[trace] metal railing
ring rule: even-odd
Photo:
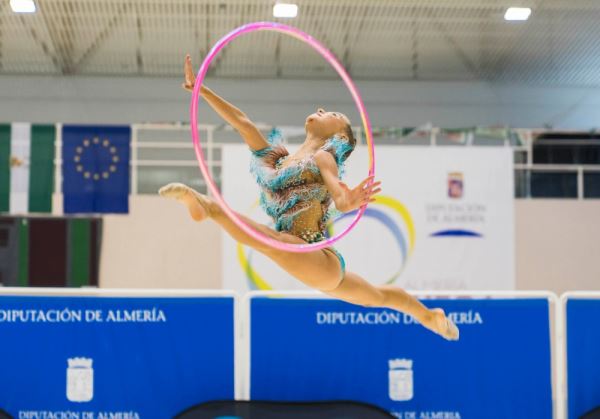
[[[579,199],[600,198],[600,165],[540,164],[533,164],[533,145],[534,131],[522,129],[516,130],[498,130],[497,135],[482,134],[475,131],[453,131],[434,127],[416,128],[406,135],[397,135],[395,131],[375,130],[375,141],[379,144],[406,146],[418,145],[437,147],[482,147],[487,146],[510,147],[514,150],[515,198],[556,198]],[[132,129],[131,193],[135,195],[140,194],[154,194],[161,185],[174,181],[182,181],[190,184],[202,191],[206,191],[206,185],[197,167],[189,132],[189,125],[181,124],[133,124]],[[199,128],[208,166],[215,181],[220,185],[222,161],[222,145],[227,144],[244,142],[230,126],[202,125]],[[355,131],[359,144],[366,144],[361,127],[356,127]],[[303,140],[298,136],[288,136],[288,140],[295,143]],[[271,130],[272,126],[258,126],[266,134]],[[296,132],[302,131],[298,126]]]

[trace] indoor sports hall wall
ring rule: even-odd
[[[440,127],[488,126],[497,125],[525,128],[549,127],[584,130],[598,128],[598,108],[600,104],[600,87],[562,87],[476,82],[394,81],[358,81],[357,85],[363,96],[374,126],[418,126],[428,121]],[[145,122],[189,121],[189,94],[180,88],[181,78],[107,77],[34,77],[7,76],[0,77],[0,111],[3,121],[121,124]],[[340,81],[312,80],[308,83],[302,80],[261,79],[248,83],[241,80],[208,79],[207,84],[250,115],[255,121],[281,125],[296,125],[317,106],[331,107],[347,114],[352,118],[356,113],[350,96]],[[200,119],[206,123],[223,123],[214,113],[200,106],[205,111]]]
[[[217,261],[221,261],[221,231],[211,222],[197,224],[190,220],[184,208],[156,196],[131,196],[131,213],[127,216],[109,215],[105,217],[100,276],[100,287],[197,288],[220,288],[222,267]],[[596,289],[600,276],[600,266],[597,262],[597,256],[600,252],[600,226],[596,220],[600,211],[600,202],[593,200],[515,200],[515,236],[516,290],[533,290],[546,289],[559,294],[566,290]]]
[[[597,126],[597,110],[600,105],[600,89],[592,88],[533,86],[471,82],[395,82],[359,81],[358,85],[364,96],[374,124],[381,126],[417,126],[430,121],[439,126],[453,127],[497,124],[522,127],[553,126],[557,128],[592,129]],[[197,225],[188,220],[183,209],[152,196],[130,196],[131,211],[128,216],[105,216],[100,282],[102,287],[221,287],[221,259],[221,235],[216,227],[209,223]],[[181,89],[179,78],[67,77],[5,76],[0,79],[0,111],[5,121],[101,123],[100,124],[188,120],[188,94]],[[597,213],[600,213],[600,203],[593,200],[515,200],[516,289],[548,289],[558,292],[568,289],[595,288],[600,269],[594,258],[599,253]],[[211,84],[220,92],[250,114],[258,122],[298,125],[298,116],[314,111],[316,101],[327,107],[354,112],[349,96],[339,82],[323,81],[257,80],[252,83],[221,79]],[[205,111],[206,123],[220,122],[213,113]],[[581,219],[590,221],[579,225]],[[181,262],[195,260],[195,264]]]
[[[190,220],[184,208],[158,196],[139,195],[130,197],[130,212],[128,216],[110,215],[105,216],[101,254],[100,286],[107,288],[221,288],[221,248],[222,232],[211,222],[198,224]]]
[[[558,294],[570,290],[587,290],[598,289],[600,282],[600,265],[597,261],[600,254],[600,225],[597,218],[600,213],[600,200],[541,200],[515,200],[515,217],[516,239],[515,244],[517,289],[530,290],[548,289]]]

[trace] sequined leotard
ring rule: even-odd
[[[277,131],[273,131],[268,139],[270,145],[264,149],[252,151],[253,155],[251,166],[251,172],[261,188],[260,204],[266,213],[273,218],[276,230],[287,232],[301,238],[309,243],[317,242],[325,239],[326,225],[332,214],[329,208],[332,202],[329,192],[324,184],[320,171],[314,159],[314,155],[307,156],[299,161],[288,161],[289,153],[281,142],[281,134]],[[336,160],[339,176],[343,174],[345,155],[354,148],[345,140],[337,137],[332,137],[320,148],[331,153]],[[344,261],[340,254],[333,248],[328,248],[339,257],[343,272],[345,266]]]

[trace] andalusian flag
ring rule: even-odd
[[[0,124],[0,212],[7,212],[15,214],[20,214],[40,212],[52,212],[52,195],[54,187],[55,125],[33,125],[29,123],[13,123],[9,124]]]

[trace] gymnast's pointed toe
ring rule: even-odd
[[[455,341],[459,340],[460,332],[458,328],[454,322],[448,317],[446,315],[443,309],[437,308],[433,310],[436,316],[435,321],[435,326],[434,331],[445,339],[451,341]]]
[[[170,183],[160,188],[158,192],[160,196],[177,199],[180,199],[188,193],[189,187],[181,183],[173,182],[175,183]]]
[[[460,330],[452,320],[446,317],[447,326],[445,335],[444,336],[447,340],[454,341],[458,341],[460,337]]]

